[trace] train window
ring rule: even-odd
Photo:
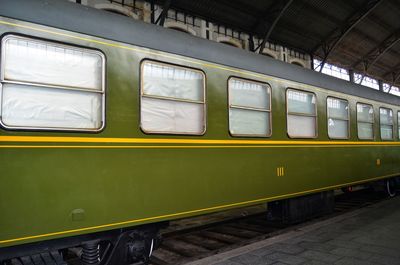
[[[268,84],[264,83],[231,77],[228,81],[229,105],[229,129],[231,134],[235,136],[250,136],[267,137],[271,135],[271,89]]]
[[[336,98],[328,97],[327,100],[327,112],[328,130],[328,134],[329,138],[336,139],[349,139],[349,104],[347,100],[340,99]]]
[[[142,63],[141,70],[142,79],[141,84],[141,127],[144,132],[151,133],[184,134],[200,135],[205,132],[205,76],[202,71],[184,67],[147,60]]]
[[[357,124],[358,138],[361,139],[374,139],[374,111],[372,106],[367,104],[359,103],[357,103]]]
[[[90,131],[100,131],[104,125],[104,106],[105,88],[104,75],[105,59],[103,54],[98,51],[61,44],[54,42],[13,35],[7,35],[2,39],[1,90],[1,123],[5,128],[20,129],[69,130]]]
[[[294,138],[315,138],[317,135],[317,118],[316,99],[316,95],[313,93],[299,90],[291,89],[287,89],[286,93],[287,97],[287,128],[289,137]]]
[[[389,140],[393,139],[393,111],[390,109],[381,107],[380,110],[380,129],[381,139],[384,140]]]

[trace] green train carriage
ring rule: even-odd
[[[237,49],[88,8],[61,1],[0,1],[1,63],[0,180],[0,261],[78,246],[90,249],[109,241],[116,250],[101,260],[102,264],[124,264],[147,259],[153,248],[159,224],[169,220],[294,197],[399,176],[399,99],[373,90]]]

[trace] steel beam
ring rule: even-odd
[[[391,70],[387,71],[384,75],[383,73],[383,77],[386,77],[392,74],[392,75],[396,73],[400,73],[400,61],[398,64],[394,66]]]
[[[391,75],[392,80],[390,81],[391,85],[389,90],[388,93],[391,91],[392,86],[395,86],[397,81],[399,81],[400,79],[400,63],[399,63],[391,70],[387,72],[382,76],[384,77],[388,77],[385,79],[389,79],[389,75]]]
[[[395,86],[397,81],[400,80],[400,71],[396,74],[394,73],[392,74],[393,78],[392,82],[387,92],[388,93],[390,93],[392,88],[394,87],[392,86]]]
[[[262,14],[258,16],[255,23],[251,26],[251,30],[249,30],[255,34],[260,35],[264,35],[266,30],[265,29],[267,22],[268,24],[268,19],[271,17],[275,17],[278,12],[279,14],[281,7],[280,9],[280,5],[281,5],[279,1],[275,1],[270,5],[267,8]]]
[[[400,79],[400,72],[398,72],[393,81],[393,85],[396,85],[397,81],[399,81]]]
[[[400,71],[398,72],[396,72],[398,73],[393,75],[393,80],[392,84],[395,85],[398,80],[399,82],[400,78]]]
[[[330,33],[318,46],[314,48],[312,53],[315,53],[318,49],[322,49],[323,53],[324,53],[324,57],[321,62],[320,67],[320,72],[321,72],[330,54],[347,35],[351,30],[374,10],[383,0],[371,0],[366,3],[364,7],[358,10],[349,17],[345,22]]]
[[[285,12],[291,4],[294,1],[292,0],[287,0],[286,2],[281,8],[279,12],[274,19],[264,36],[263,39],[262,43],[258,46],[260,55],[261,54],[271,34],[279,21]],[[278,2],[280,2],[279,0]]]
[[[160,26],[164,26],[165,20],[168,14],[168,11],[170,7],[171,3],[172,0],[166,0],[163,5],[162,9],[163,9],[161,13],[155,22],[155,24],[159,24]]]
[[[383,41],[376,47],[370,51],[360,59],[351,66],[353,69],[362,62],[364,65],[364,72],[360,81],[360,83],[361,83],[363,79],[368,73],[368,71],[372,65],[373,65],[387,52],[396,44],[400,41],[400,28],[399,28]]]
[[[251,39],[251,43],[249,43],[249,47],[250,51],[255,52],[260,46],[259,44],[256,48],[253,37],[253,35],[258,35],[257,32],[265,31],[264,30],[265,25],[267,22],[267,18],[273,15],[276,11],[274,7],[278,3],[274,2],[270,5],[269,5],[267,9],[259,16],[257,18],[256,22],[252,25],[250,31],[248,32],[252,32]]]

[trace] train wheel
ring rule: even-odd
[[[396,195],[396,183],[394,179],[388,179],[386,180],[385,181],[386,193],[388,196],[389,197],[395,197]]]

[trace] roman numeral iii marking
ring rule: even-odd
[[[285,174],[285,172],[284,167],[278,167],[277,170],[277,176],[284,176]]]

